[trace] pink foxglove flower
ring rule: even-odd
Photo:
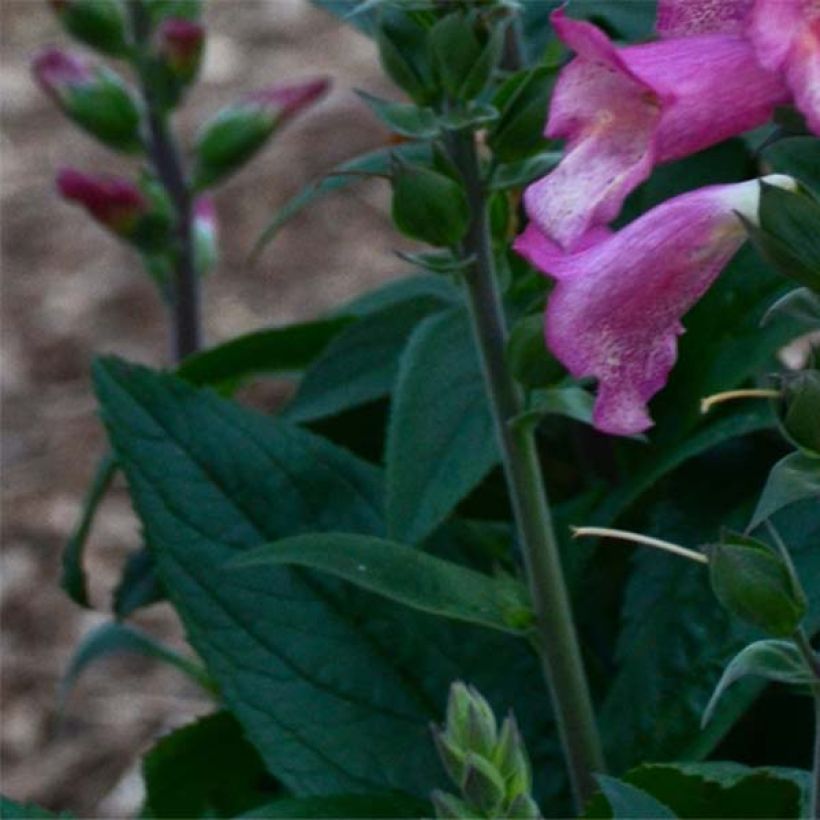
[[[606,224],[616,217],[628,193],[649,176],[654,165],[686,156],[766,122],[776,105],[789,99],[788,91],[777,75],[761,67],[748,40],[735,34],[707,33],[616,49],[603,32],[590,23],[567,18],[559,9],[551,18],[557,34],[578,56],[561,72],[552,100],[546,136],[567,139],[567,154],[555,170],[525,191],[525,204],[529,215],[541,231],[569,251],[592,226]]]
[[[758,179],[748,182],[703,188],[666,201],[615,234],[598,227],[581,239],[576,252],[567,253],[543,234],[537,224],[532,222],[515,243],[516,251],[557,281],[546,311],[546,337],[549,348],[575,377],[595,377],[599,382],[593,422],[601,431],[620,435],[637,434],[653,425],[645,405],[664,385],[677,357],[677,338],[683,331],[680,318],[695,304],[746,239],[738,214],[757,223],[761,188]],[[796,183],[789,177],[775,175],[763,178],[764,183],[794,190]]]
[[[125,178],[107,175],[93,175],[69,168],[59,171],[57,178],[57,188],[65,200],[73,201],[82,206],[91,214],[93,218],[114,233],[124,238],[131,238],[137,230],[141,222],[151,212],[151,206],[148,200],[135,184]]]
[[[805,115],[809,128],[816,134],[820,134],[820,0],[757,0],[751,15],[748,35],[755,47],[759,61],[766,69],[780,71],[792,93],[796,107]]]

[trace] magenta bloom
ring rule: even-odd
[[[820,135],[820,2],[816,0],[757,0],[751,15],[748,35],[755,47],[759,61],[767,69],[780,72],[784,77],[793,95],[796,107],[804,114],[810,129]]]
[[[55,47],[49,47],[37,54],[32,63],[32,70],[35,77],[42,89],[59,104],[64,104],[70,92],[79,87],[93,85],[96,81],[96,76],[93,65],[77,53],[65,51]]]
[[[557,280],[546,311],[546,337],[548,346],[574,377],[595,377],[599,383],[594,418],[596,427],[611,434],[626,435],[642,432],[653,425],[645,405],[664,385],[677,357],[677,338],[683,331],[680,318],[695,304],[746,239],[738,213],[756,224],[761,189],[757,179],[748,182],[703,188],[666,201],[615,234],[600,226],[580,239],[577,252],[567,253],[543,234],[536,223],[531,223],[513,247],[534,265]],[[797,185],[790,177],[775,175],[763,178],[766,183],[792,189]]]
[[[616,217],[628,193],[649,176],[654,165],[686,156],[766,122],[776,105],[788,100],[790,94],[777,75],[761,67],[748,40],[735,34],[707,33],[616,49],[603,32],[590,23],[569,19],[559,10],[550,17],[561,40],[576,52],[576,58],[561,72],[552,100],[546,136],[567,139],[567,154],[555,170],[528,188],[524,195],[528,214],[544,233],[570,252],[591,227],[608,223]]]
[[[142,219],[147,216],[151,209],[149,202],[136,185],[127,179],[115,176],[86,174],[71,167],[59,171],[57,178],[57,187],[60,193],[66,200],[73,201],[83,206],[97,221],[117,235],[128,238],[134,235]]]
[[[198,71],[204,49],[205,37],[205,30],[203,25],[196,21],[172,18],[162,22],[156,31],[157,49],[158,54],[175,75],[185,82],[192,80]]]

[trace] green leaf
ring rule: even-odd
[[[820,205],[808,196],[761,183],[762,189],[760,205],[760,227],[755,227],[743,221],[755,245],[761,253],[779,272],[816,292],[820,291]]]
[[[130,555],[127,560],[120,580],[114,592],[113,601],[114,613],[118,620],[124,619],[139,609],[166,599],[166,594],[157,575],[153,555],[147,547],[143,547]]]
[[[322,179],[304,188],[276,211],[261,233],[254,246],[252,255],[256,255],[269,243],[274,240],[281,228],[305,207],[325,194],[342,189],[359,180],[362,176],[379,175],[387,175],[390,171],[393,156],[399,156],[410,162],[423,161],[430,156],[429,146],[422,144],[408,144],[378,149],[342,163]]]
[[[596,774],[595,778],[603,795],[608,803],[611,811],[610,817],[625,820],[637,820],[641,818],[675,818],[676,816],[667,806],[657,800],[650,794],[628,783],[613,777]],[[587,811],[583,817],[598,817],[603,815]]]
[[[580,387],[568,386],[536,390],[530,395],[528,409],[511,422],[517,427],[535,426],[548,415],[560,415],[585,424],[592,424],[592,414],[595,401],[593,395]]]
[[[624,781],[646,792],[666,806],[679,818],[773,818],[797,818],[803,816],[802,811],[808,789],[809,773],[798,770],[772,767],[754,769],[735,763],[710,762],[706,763],[660,764],[646,764],[630,771],[623,777]]]
[[[820,458],[820,369],[806,369],[781,375],[782,387],[780,421],[781,431],[794,445],[806,455],[815,458]],[[805,472],[814,475],[812,468],[807,468]]]
[[[430,32],[428,40],[430,49],[437,72],[448,95],[455,99],[462,99],[461,88],[471,71],[477,64],[482,53],[482,48],[473,29],[473,25],[467,16],[457,11],[445,16],[437,22]]]
[[[438,247],[449,247],[455,245],[462,239],[468,228],[471,216],[470,206],[463,186],[443,174],[420,165],[397,167],[393,177],[392,219],[398,229],[409,237]]]
[[[820,144],[815,136],[798,136],[779,140],[764,148],[761,153],[766,162],[770,165],[773,171],[790,175],[796,178],[820,197]]]
[[[269,801],[278,789],[266,774],[264,764],[256,750],[245,738],[239,725],[231,714],[223,711],[204,717],[161,738],[143,759],[142,769],[146,788],[147,810],[155,818],[232,817]]]
[[[186,627],[188,637],[220,687],[225,702],[279,780],[302,795],[401,790],[426,797],[440,775],[429,743],[428,724],[439,717],[449,680],[465,675],[505,706],[534,712],[533,732],[543,725],[543,698],[534,660],[526,646],[490,631],[452,623],[418,613],[309,570],[271,567],[251,573],[225,572],[226,565],[243,550],[295,534],[336,530],[383,536],[381,476],[377,469],[303,430],[240,407],[173,377],[109,359],[95,364],[95,380],[103,416],[165,586]],[[541,745],[540,766],[554,760],[555,748]],[[513,679],[497,675],[497,667],[517,670]],[[396,635],[402,635],[402,652],[396,652]]]
[[[92,527],[96,513],[112,482],[117,470],[116,460],[111,453],[107,453],[97,465],[94,476],[85,496],[80,517],[63,551],[62,562],[61,586],[73,601],[84,607],[89,607],[87,581],[83,567],[83,556],[86,543]]]
[[[489,183],[490,190],[505,190],[521,188],[546,175],[557,165],[563,155],[559,152],[551,151],[545,151],[518,161],[502,163],[496,166]]]
[[[270,803],[240,815],[240,818],[259,818],[263,820],[278,818],[285,820],[297,820],[301,818],[414,818],[430,816],[431,812],[429,804],[406,795],[394,794],[328,795],[313,797],[286,798]]]
[[[433,297],[445,304],[459,304],[461,300],[461,293],[449,280],[435,275],[406,275],[365,293],[347,304],[340,310],[340,314],[360,318],[383,310],[403,302],[409,302],[418,297]]]
[[[792,684],[803,685],[815,682],[814,677],[793,641],[775,640],[768,639],[755,642],[742,649],[730,662],[725,669],[703,714],[702,725],[706,725],[711,719],[722,695],[733,683],[747,676],[758,676],[770,681]]]
[[[733,615],[775,637],[788,637],[794,634],[807,609],[807,602],[804,594],[783,557],[758,540],[734,533],[726,533],[719,542],[708,549],[710,578],[713,591],[722,605]]]
[[[460,308],[427,319],[415,332],[402,357],[389,423],[386,456],[386,481],[388,529],[392,537],[407,543],[417,543],[429,535],[487,474],[499,460],[493,423],[487,403],[482,375],[466,311]]]
[[[32,804],[25,804],[14,801],[3,795],[0,795],[0,817],[10,820],[39,820],[42,818],[70,818],[74,816],[63,812],[58,815],[51,812],[39,806]]]
[[[332,574],[360,587],[413,608],[440,616],[473,623],[515,634],[525,634],[533,621],[526,591],[520,583],[510,578],[488,576],[405,545],[379,538],[343,533],[318,533],[285,539],[253,549],[234,563],[237,568],[284,564],[308,567]]]
[[[380,398],[392,390],[396,377],[400,355],[416,326],[431,314],[440,311],[445,304],[437,296],[430,294],[396,303],[362,318],[336,336],[306,372],[292,401],[283,411],[283,417],[291,421],[305,422],[337,414],[343,410]]]
[[[795,336],[803,332],[820,329],[820,296],[808,288],[802,287],[788,293],[779,299],[769,308],[760,323],[765,325],[776,319],[788,319],[793,327]]]
[[[365,103],[381,122],[387,126],[392,132],[405,136],[417,139],[428,139],[436,136],[440,130],[435,113],[431,108],[423,107],[412,104],[393,102],[381,99],[358,89],[357,94]]]
[[[107,622],[93,629],[81,639],[60,682],[60,701],[64,701],[76,684],[81,675],[92,665],[103,659],[120,654],[137,654],[156,659],[177,669],[207,691],[213,692],[214,685],[205,671],[198,663],[175,652],[147,634],[130,626],[116,622]]]
[[[820,459],[807,456],[799,452],[795,452],[788,455],[776,464],[771,471],[749,526],[749,530],[753,530],[781,509],[789,505],[808,498],[820,499]]]
[[[325,350],[329,343],[354,321],[351,317],[338,316],[330,318],[249,333],[188,357],[180,366],[177,372],[179,376],[195,384],[226,385],[232,387],[251,376],[262,374],[298,372],[305,368]]]

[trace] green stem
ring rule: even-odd
[[[199,276],[196,268],[193,229],[193,197],[182,159],[181,153],[169,128],[167,115],[155,94],[145,64],[145,51],[150,33],[150,20],[142,0],[128,0],[135,51],[134,63],[138,74],[147,117],[147,148],[151,163],[173,205],[176,218],[175,243],[175,277],[172,300],[173,352],[175,361],[179,362],[202,347],[201,329],[200,288]]]
[[[813,757],[813,771],[810,796],[809,817],[813,820],[820,820],[820,659],[814,650],[805,631],[801,625],[795,632],[793,639],[808,666],[812,671],[817,682],[813,685],[812,690],[814,701],[815,723],[814,729],[815,733]]]
[[[465,275],[474,335],[478,346],[510,496],[522,549],[526,574],[537,620],[537,644],[547,685],[550,691],[560,737],[570,776],[576,808],[580,811],[597,788],[592,773],[604,771],[605,766],[562,568],[533,431],[529,429],[515,429],[510,422],[523,411],[523,397],[507,366],[505,354],[507,331],[501,298],[497,288],[486,198],[473,136],[470,132],[454,132],[447,137],[450,156],[463,176],[473,215],[472,223],[463,244],[464,256],[476,259]]]

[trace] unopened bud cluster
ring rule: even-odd
[[[459,790],[459,796],[437,790],[432,797],[437,818],[540,818],[539,810],[531,795],[531,770],[524,743],[513,715],[506,717],[499,729],[494,713],[485,699],[474,687],[457,682],[452,685],[448,702],[445,727],[434,728],[434,738],[442,762],[450,778]]]

